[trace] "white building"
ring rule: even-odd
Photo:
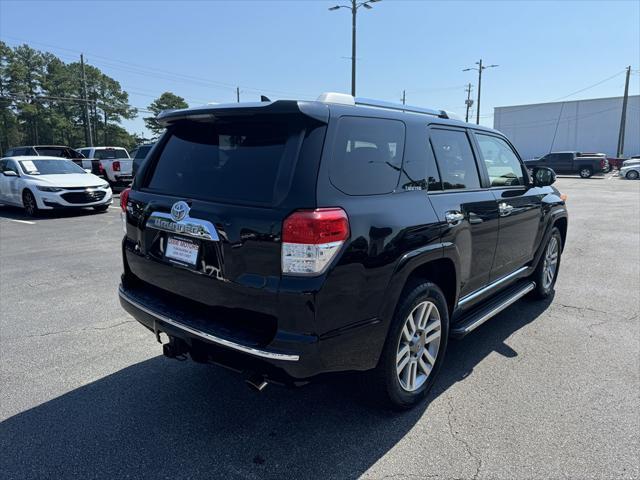
[[[502,107],[495,107],[494,112],[494,128],[506,134],[525,159],[537,157],[552,151],[565,151],[570,150],[588,152],[605,153],[612,157],[616,155],[623,97],[582,100]],[[640,94],[628,97],[624,150],[624,156],[640,155]]]

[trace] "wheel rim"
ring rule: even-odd
[[[582,177],[589,177],[590,175],[590,170],[586,169],[582,169],[580,173]]]
[[[441,321],[438,309],[432,301],[423,301],[413,308],[407,317],[401,331],[397,349],[396,364],[397,377],[402,388],[406,391],[412,392],[417,390],[424,385],[435,365],[440,345],[441,335]]]
[[[544,261],[542,284],[545,289],[548,289],[552,284],[556,274],[558,262],[559,248],[559,243],[557,237],[553,236],[550,240],[546,250]]]
[[[638,177],[638,173],[634,171],[631,171],[626,174],[627,178],[632,179],[636,179]]]
[[[35,200],[31,194],[30,193],[26,193],[24,197],[25,208],[28,214],[31,215],[34,213],[35,209]]]

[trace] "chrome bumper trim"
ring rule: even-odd
[[[289,361],[299,361],[299,355],[291,354],[285,354],[263,350],[247,346],[231,341],[219,337],[185,325],[152,310],[137,302],[128,296],[121,286],[119,288],[119,296],[128,303],[150,315],[155,317],[165,323],[208,341],[228,348],[255,356],[274,360]]]

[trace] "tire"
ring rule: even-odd
[[[553,293],[559,270],[561,261],[562,245],[562,238],[559,229],[554,226],[542,256],[535,271],[532,276],[532,280],[536,282],[536,286],[532,293],[532,297],[540,299],[544,299],[548,297]],[[555,251],[555,266],[553,263],[553,251]]]
[[[425,398],[432,386],[445,357],[449,328],[449,317],[445,296],[439,287],[431,282],[424,282],[405,292],[400,299],[393,319],[391,323],[378,365],[373,372],[371,385],[376,391],[378,399],[387,405],[399,410],[406,409],[414,406]],[[409,318],[410,314],[416,328],[410,336]],[[404,367],[398,372],[398,365],[404,363]],[[399,356],[401,350],[405,351],[405,355]],[[411,344],[406,340],[411,336]],[[420,317],[424,323],[420,325]]]
[[[640,175],[637,171],[633,170],[631,170],[626,173],[625,178],[629,180],[636,180],[638,179]]]
[[[98,206],[94,206],[93,209],[97,212],[105,212],[108,210],[109,206],[110,205],[102,205]]]
[[[39,216],[40,211],[37,205],[36,199],[33,194],[30,190],[25,189],[22,196],[23,204],[27,216],[31,217],[35,217]]]
[[[589,178],[592,176],[593,172],[594,171],[590,168],[592,167],[583,167],[579,169],[579,174],[581,178]]]

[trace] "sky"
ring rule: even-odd
[[[88,62],[120,82],[135,107],[145,108],[165,90],[183,96],[192,107],[211,102],[234,102],[239,85],[241,101],[257,101],[262,93],[272,99],[285,98],[314,99],[324,91],[350,92],[351,16],[348,10],[328,11],[336,2],[320,0],[258,1],[58,1],[0,0],[0,39],[13,46],[25,43],[36,49],[52,52],[67,62],[77,61],[81,51]],[[640,0],[618,1],[474,1],[382,0],[369,9],[358,10],[357,95],[399,103],[405,89],[407,104],[444,109],[465,115],[466,84],[471,82],[476,93],[477,71],[462,72],[479,60],[500,66],[485,70],[482,79],[481,124],[493,126],[493,107],[545,102],[556,100],[622,96],[624,87],[624,68],[632,66],[630,94],[640,94]],[[141,117],[122,124],[132,133],[146,132]]]

